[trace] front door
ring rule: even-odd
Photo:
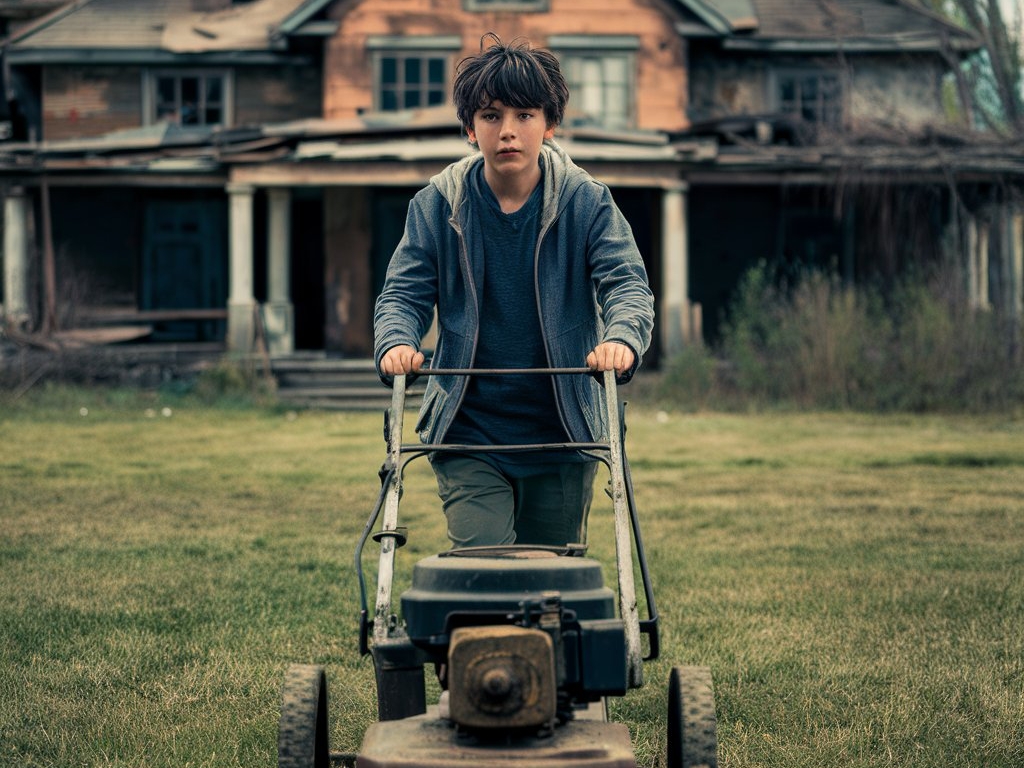
[[[141,273],[140,308],[144,310],[179,310],[224,308],[227,300],[226,205],[223,199],[179,201],[155,200],[146,205],[143,261]],[[202,341],[223,339],[226,323],[219,321],[182,319],[155,323],[154,338],[163,341]]]

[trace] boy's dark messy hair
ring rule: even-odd
[[[561,124],[569,96],[569,91],[555,56],[549,50],[531,47],[528,41],[518,37],[507,45],[492,31],[481,38],[481,53],[459,61],[453,89],[453,96],[458,118],[464,127],[472,128],[474,112],[497,100],[508,106],[519,108],[543,108],[548,128]],[[488,47],[484,46],[489,39],[493,43]]]

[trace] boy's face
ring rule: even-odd
[[[504,175],[531,175],[537,172],[539,154],[544,141],[553,137],[555,127],[548,127],[543,109],[505,106],[501,101],[496,100],[474,113],[472,127],[467,127],[469,139],[478,145],[483,155],[486,166],[493,172]]]

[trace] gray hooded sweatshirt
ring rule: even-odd
[[[535,251],[533,288],[549,367],[583,366],[587,354],[602,341],[619,341],[633,348],[638,361],[623,379],[630,379],[650,343],[654,319],[654,299],[630,227],[612,199],[609,189],[575,164],[554,141],[546,141],[540,154],[544,188],[538,240]],[[375,307],[375,358],[378,368],[385,351],[403,343],[418,349],[438,310],[438,337],[430,368],[471,368],[474,362],[482,308],[478,292],[484,268],[474,243],[485,237],[466,202],[469,171],[484,158],[476,153],[447,167],[413,198],[408,211],[405,232],[389,264],[385,285]],[[555,376],[554,381],[558,417],[571,441],[588,442],[605,439],[606,428],[602,386],[591,376]],[[441,443],[457,412],[468,382],[465,376],[432,376],[428,382],[416,429],[425,443]]]

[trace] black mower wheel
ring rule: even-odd
[[[669,678],[668,699],[667,768],[717,768],[717,722],[711,672],[708,667],[686,666],[672,668]]]
[[[326,675],[322,667],[314,665],[293,664],[287,671],[283,687],[278,736],[278,768],[330,768],[328,707]]]

